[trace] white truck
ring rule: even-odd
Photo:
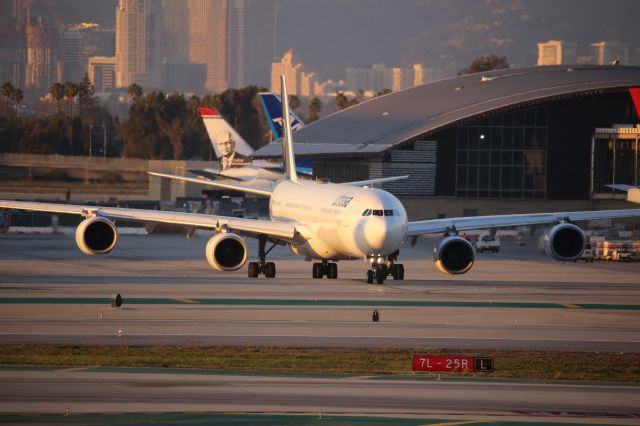
[[[491,252],[498,253],[500,248],[500,239],[492,237],[487,234],[479,236],[476,244],[476,252],[480,253],[487,252]]]

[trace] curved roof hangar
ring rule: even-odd
[[[640,85],[640,67],[616,66],[575,65],[571,66],[549,66],[498,70],[444,79],[372,99],[323,118],[296,132],[294,136],[296,155],[375,155],[418,136],[435,132],[457,123],[500,111],[567,97],[622,90]],[[255,157],[281,156],[281,144],[270,144],[253,153]]]

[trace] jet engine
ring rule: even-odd
[[[578,259],[582,254],[586,245],[586,238],[584,233],[578,226],[567,223],[562,223],[551,228],[544,237],[544,247],[546,254],[554,260],[563,261],[572,261]]]
[[[208,242],[206,248],[206,257],[209,264],[215,269],[219,271],[234,271],[240,269],[246,262],[248,255],[248,251],[246,243],[240,236],[230,233],[219,233],[212,237]]]
[[[473,267],[475,256],[475,251],[471,243],[467,240],[458,236],[448,236],[438,241],[434,247],[434,260],[437,268],[441,271],[450,274],[462,274],[467,272]]]
[[[82,221],[76,230],[75,237],[77,245],[82,252],[88,255],[96,255],[109,253],[115,248],[118,236],[116,227],[114,223],[108,219],[100,216],[94,216],[86,219]]]

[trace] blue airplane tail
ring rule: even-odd
[[[277,94],[270,92],[263,92],[258,94],[262,108],[268,123],[272,131],[274,140],[279,139],[283,137],[282,103],[280,98]],[[294,132],[305,126],[304,122],[292,112],[290,113],[291,130]]]

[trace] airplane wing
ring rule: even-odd
[[[638,204],[640,204],[640,188],[633,186],[629,185],[617,184],[613,184],[609,185],[605,185],[613,189],[622,191],[627,193],[627,201]]]
[[[271,197],[271,190],[263,187],[259,187],[251,186],[239,183],[223,182],[216,180],[212,180],[174,175],[154,172],[148,172],[150,175],[189,182],[211,186],[218,188],[264,196]]]
[[[246,236],[256,236],[263,235],[280,240],[290,242],[300,242],[305,240],[304,235],[308,235],[305,225],[294,222],[290,222],[237,218],[212,215],[165,211],[121,208],[48,203],[0,200],[0,208],[80,215],[85,217],[100,216],[108,219],[147,223],[161,223],[181,225],[187,227],[213,230],[222,229],[230,231]]]
[[[373,179],[360,181],[347,182],[343,183],[344,185],[357,186],[366,186],[388,182],[392,182],[409,178],[409,175],[402,175],[404,176],[399,176]]]
[[[640,217],[640,209],[627,209],[623,210],[589,211],[546,213],[466,217],[439,219],[409,222],[408,227],[407,237],[429,234],[443,233],[449,231],[459,231],[531,225],[546,224],[555,224],[563,221],[568,222],[602,219],[608,219]]]

